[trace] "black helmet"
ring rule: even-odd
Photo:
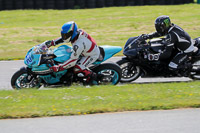
[[[163,15],[161,16],[159,16],[155,21],[155,27],[157,32],[162,35],[166,35],[168,31],[171,26],[171,22],[169,16]]]

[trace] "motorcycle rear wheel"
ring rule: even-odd
[[[191,72],[189,77],[194,80],[200,80],[200,60],[195,62],[191,65],[193,66],[192,69],[195,70],[197,71],[195,72]]]
[[[17,90],[21,89],[30,88],[37,88],[37,89],[41,87],[41,85],[40,80],[27,73],[28,72],[23,69],[21,69],[16,72],[14,74],[11,79],[11,85],[13,89],[17,89]]]
[[[130,61],[122,59],[123,60],[119,60],[117,63],[120,67],[122,71],[122,76],[120,82],[126,83],[127,82],[131,82],[139,78],[141,74],[141,70],[139,66],[132,65],[134,64],[130,62]]]
[[[112,63],[105,63],[100,65],[94,69],[93,70],[96,74],[97,72],[98,78],[98,84],[101,85],[114,85],[118,84],[121,78],[121,71],[120,67],[116,64]]]

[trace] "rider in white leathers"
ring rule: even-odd
[[[78,29],[78,28],[75,22],[71,21],[72,22],[68,22],[63,25],[61,31],[61,37],[55,40],[49,41],[46,42],[47,47],[58,45],[58,44],[66,42],[66,43],[71,42],[73,49],[70,59],[65,62],[61,64],[52,66],[50,69],[51,69],[55,72],[64,70],[74,66],[74,72],[77,74],[81,73],[82,76],[87,78],[86,82],[90,82],[92,78],[94,81],[96,78],[96,74],[87,68],[87,67],[98,59],[100,54],[100,51],[94,39],[88,34],[82,30]]]

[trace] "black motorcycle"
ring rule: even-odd
[[[191,56],[182,66],[183,66],[181,70],[174,72],[173,73],[170,69],[169,71],[168,65],[174,56],[176,55],[177,51],[173,50],[171,54],[167,55],[164,59],[159,59],[160,52],[164,50],[166,46],[165,38],[161,38],[153,39],[149,41],[144,41],[142,34],[141,36],[129,38],[124,47],[123,54],[126,56],[121,59],[116,63],[120,65],[122,72],[121,82],[130,82],[135,80],[140,77],[144,78],[151,77],[188,77],[192,79],[199,80],[200,80],[200,42],[200,37],[195,39],[194,40],[195,44],[194,45],[196,49],[195,50]]]

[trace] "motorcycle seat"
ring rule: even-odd
[[[103,61],[105,56],[105,52],[103,48],[99,46],[100,54],[98,59],[96,60],[99,61]]]
[[[200,47],[200,37],[198,38],[193,39],[194,46],[199,47]]]
[[[194,48],[193,55],[198,56],[200,55],[200,51],[195,45]]]

